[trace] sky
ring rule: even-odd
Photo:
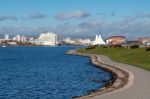
[[[23,35],[38,35],[42,32],[48,31],[49,32],[53,32],[59,35],[74,36],[95,36],[96,34],[100,34],[105,38],[116,35],[124,36],[128,38],[134,38],[150,36],[150,0],[0,0],[0,33],[1,35],[6,34],[14,35],[18,34]]]

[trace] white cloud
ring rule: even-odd
[[[35,13],[31,14],[28,16],[24,16],[20,18],[22,19],[26,19],[24,20],[28,19],[32,20],[39,19],[43,19],[47,17],[48,17],[48,15],[40,13]]]
[[[64,13],[60,13],[55,15],[54,18],[59,20],[63,20],[74,19],[80,19],[85,18],[90,16],[91,15],[87,12],[83,11],[74,11],[76,12]]]
[[[125,17],[125,19],[120,21],[96,20],[83,20],[86,22],[81,22],[78,24],[71,24],[67,23],[55,26],[51,27],[53,26],[39,27],[35,28],[29,27],[19,27],[9,26],[11,27],[1,26],[0,29],[1,33],[12,33],[16,34],[23,33],[39,33],[45,31],[51,31],[55,32],[59,34],[66,35],[64,34],[71,35],[83,35],[94,36],[99,33],[103,36],[107,37],[115,35],[120,35],[125,36],[129,38],[134,38],[144,36],[150,36],[150,27],[149,29],[150,24],[150,20],[145,20],[141,18],[142,16],[144,17],[148,17],[148,14],[144,15],[142,14],[140,15],[136,15],[128,17]],[[72,17],[70,16],[69,16],[70,18]],[[135,17],[139,16],[138,17],[138,18]],[[139,19],[140,16],[140,20]]]
[[[0,21],[9,20],[17,20],[19,19],[15,16],[9,15],[11,16],[0,16]]]

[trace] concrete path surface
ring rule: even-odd
[[[128,88],[124,90],[120,90],[119,92],[119,90],[115,92],[116,91],[108,93],[107,93],[100,95],[99,95],[88,99],[150,99],[150,71],[147,71],[143,69],[133,66],[121,63],[118,63],[113,61],[109,58],[106,56],[99,55],[98,58],[98,60],[104,63],[110,64],[118,67],[124,68],[128,70],[133,73],[134,77],[134,83]]]

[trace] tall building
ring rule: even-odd
[[[4,35],[4,40],[9,40],[9,35],[7,34]]]
[[[12,40],[15,41],[16,41],[16,37],[13,37]]]
[[[16,35],[16,39],[19,43],[21,40],[21,36],[20,35]]]
[[[52,33],[42,33],[38,38],[36,41],[36,43],[38,43],[40,45],[44,45],[55,46],[57,43],[57,35],[51,32]]]
[[[24,36],[23,35],[20,39],[21,42],[26,42],[27,40],[28,39]]]
[[[17,36],[13,37],[13,41],[15,41],[20,42],[21,40],[21,36],[19,35],[15,35]]]

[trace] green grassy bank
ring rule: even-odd
[[[78,49],[78,52],[85,53],[96,54],[105,55],[111,58],[112,60],[123,63],[134,65],[136,66],[150,71],[150,51],[145,51],[145,49],[143,48],[130,49],[126,48],[114,48],[112,47],[108,48],[100,47],[96,47],[92,49]]]

